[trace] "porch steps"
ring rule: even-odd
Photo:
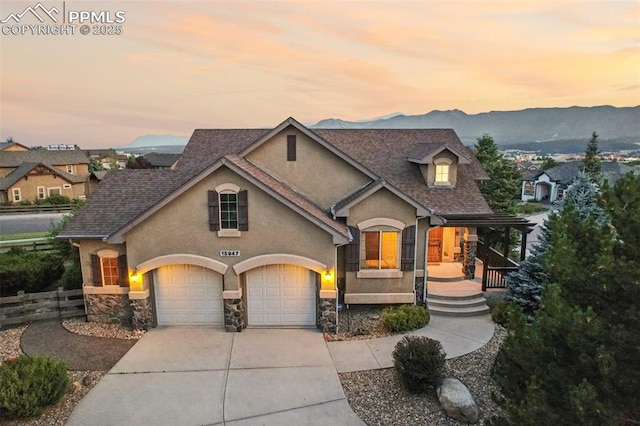
[[[431,315],[457,317],[466,317],[481,316],[489,314],[490,310],[482,293],[460,296],[427,294],[427,305]]]
[[[454,277],[438,277],[432,276],[430,275],[427,279],[428,282],[457,282],[466,280],[466,279],[463,275]]]

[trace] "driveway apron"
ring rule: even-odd
[[[126,424],[147,425],[274,425],[293,424],[316,425],[364,425],[348,405],[322,333],[307,329],[247,329],[240,333],[227,333],[223,330],[203,327],[171,327],[152,329],[123,357],[80,403],[72,414],[67,425],[122,425]]]

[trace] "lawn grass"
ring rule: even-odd
[[[538,203],[526,202],[528,203],[524,203],[519,206],[520,212],[521,213],[525,215],[531,215],[536,213],[540,213],[548,210],[548,207]]]
[[[47,230],[42,232],[23,233],[11,234],[4,234],[0,235],[0,241],[18,240],[22,239],[41,238],[46,237],[50,234]]]

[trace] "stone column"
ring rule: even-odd
[[[153,324],[153,320],[152,303],[151,303],[149,290],[143,291],[133,291],[129,293],[129,300],[132,317],[132,325],[133,329],[139,329],[148,330]]]
[[[227,332],[241,332],[245,325],[245,313],[243,299],[241,298],[234,299],[224,299],[224,314],[225,328]]]
[[[473,279],[475,274],[475,265],[477,249],[477,243],[478,239],[476,227],[467,227],[462,242],[462,262],[463,264],[462,271],[466,279]]]
[[[319,327],[323,332],[334,333],[337,331],[337,300],[334,296],[334,298],[319,298]]]
[[[425,278],[424,276],[420,277],[418,275],[415,279],[414,287],[416,298],[415,303],[420,306],[425,306],[424,293],[425,295]]]

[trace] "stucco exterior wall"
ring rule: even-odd
[[[347,222],[351,226],[356,226],[363,221],[375,218],[384,218],[396,220],[402,222],[405,227],[416,225],[416,213],[415,208],[399,198],[389,191],[383,188],[351,208]],[[353,293],[413,293],[414,279],[414,271],[404,271],[401,278],[357,278],[357,272],[346,272],[346,294]],[[393,303],[390,301],[382,303]],[[401,236],[399,242],[401,246]]]
[[[282,253],[306,257],[333,268],[335,256],[332,236],[230,170],[223,167],[165,206],[126,234],[128,262],[130,268],[157,257],[173,254],[193,254],[216,260],[229,266],[224,278],[224,290],[239,290],[240,281],[232,268],[235,264],[259,255]],[[249,230],[241,233],[241,237],[219,237],[217,231],[209,231],[208,202],[207,191],[223,183],[232,183],[248,191]],[[220,250],[240,250],[241,257],[221,257]]]
[[[32,202],[37,199],[39,186],[44,187],[45,193],[45,198],[49,196],[49,188],[60,188],[60,194],[68,197],[74,199],[85,195],[85,186],[83,182],[79,183],[71,183],[55,175],[41,175],[29,174],[28,179],[22,178],[7,190],[9,201],[13,201],[13,188],[19,188],[22,200]],[[70,185],[72,188],[65,188],[65,185]]]
[[[64,172],[73,174],[77,176],[85,177],[85,178],[89,176],[88,168],[88,164],[68,164],[73,167],[72,168],[72,172],[67,171],[67,165],[55,165],[54,167],[58,170]]]
[[[435,182],[436,164],[444,163],[445,164],[449,164],[449,186],[455,186],[457,183],[457,173],[458,157],[454,154],[447,150],[446,150],[434,156],[433,163],[426,165],[420,165],[420,168],[428,186],[438,186]]]
[[[371,180],[365,175],[342,159],[294,128],[290,127],[248,154],[247,159],[273,174],[290,185],[325,209],[354,192]],[[296,161],[287,161],[287,135],[297,135]]]

